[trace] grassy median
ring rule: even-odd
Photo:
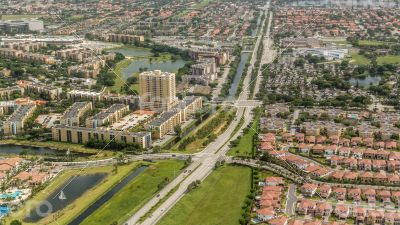
[[[205,180],[197,189],[193,190],[184,196],[160,221],[158,225],[173,225],[178,224],[183,225],[185,224],[190,225],[194,224],[198,225],[205,224],[222,224],[227,225],[234,224],[238,224],[241,217],[242,210],[241,208],[251,187],[251,169],[246,167],[234,166],[223,166],[215,171],[208,177]]]

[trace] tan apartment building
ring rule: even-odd
[[[13,87],[0,88],[0,99],[5,100],[9,100],[12,94],[13,95],[15,93],[21,93],[19,94],[23,95],[24,91],[21,87],[17,86],[11,86]]]
[[[159,70],[151,71],[142,72],[139,76],[139,88],[140,104],[142,108],[149,109],[155,111],[167,111],[171,109],[175,106],[177,102],[176,92],[175,73],[163,72]]]
[[[76,102],[66,110],[63,115],[60,121],[60,125],[61,124],[69,126],[79,126],[80,120],[81,117],[87,112],[91,110],[92,110],[92,102]]]
[[[189,96],[191,97],[187,97],[183,100],[171,110],[163,113],[157,118],[148,124],[147,126],[152,132],[152,136],[155,138],[161,138],[165,136],[165,135],[174,131],[174,127],[188,120],[190,115],[192,115],[198,110],[202,108],[202,97]]]
[[[62,88],[60,88],[49,86],[44,85],[29,81],[24,80],[20,80],[16,83],[21,87],[25,89],[23,90],[27,93],[31,92],[39,95],[44,99],[50,100],[54,100],[59,98],[62,92]]]
[[[108,34],[107,39],[107,41],[112,42],[130,43],[131,44],[137,42],[144,42],[144,36],[131,35],[127,34]]]
[[[113,105],[106,109],[91,117],[86,120],[86,127],[91,128],[95,128],[109,124],[111,124],[117,121],[124,116],[129,112],[129,107],[128,105],[120,104],[113,104]]]
[[[52,139],[55,141],[65,142],[72,143],[84,144],[93,139],[108,142],[112,141],[121,142],[128,144],[137,143],[144,149],[150,148],[152,140],[151,139],[151,132],[136,132],[120,131],[108,129],[101,129],[82,127],[69,127],[65,125],[57,125],[52,128]]]
[[[33,114],[36,108],[36,105],[30,104],[26,105],[22,105],[18,107],[16,111],[14,111],[11,115],[3,124],[3,129],[4,135],[14,135],[18,134],[23,133],[25,127],[25,123],[28,118]]]

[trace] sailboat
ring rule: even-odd
[[[63,200],[67,199],[63,191],[61,191],[59,195],[59,199],[62,200]]]

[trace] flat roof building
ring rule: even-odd
[[[92,110],[92,103],[90,102],[76,102],[66,110],[63,115],[60,121],[60,125],[61,124],[69,126],[79,126],[80,122],[80,118],[87,112],[91,110]]]
[[[36,106],[32,104],[27,104],[29,105],[23,105],[19,106],[3,124],[3,129],[4,135],[14,135],[18,134],[23,133],[25,127],[25,123],[28,118],[32,115],[36,108]]]

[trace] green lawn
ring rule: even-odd
[[[45,189],[37,194],[31,199],[19,210],[8,219],[10,221],[17,219],[21,221],[25,216],[27,211],[38,203],[48,198],[48,196],[64,184],[68,179],[77,174],[84,174],[107,173],[108,175],[95,187],[87,191],[79,198],[62,210],[48,216],[40,220],[37,224],[67,224],[82,212],[117,183],[129,174],[129,173],[140,165],[136,162],[127,165],[119,166],[117,173],[113,173],[113,166],[108,166],[92,168],[68,170],[64,171],[53,180],[50,183]],[[24,224],[34,224],[32,223],[28,223],[24,222]]]
[[[373,40],[359,40],[358,44],[360,45],[367,46],[375,46],[390,45],[395,43],[392,42],[388,42]]]
[[[387,55],[385,56],[381,56],[377,57],[377,60],[378,64],[399,64],[400,62],[400,56],[396,55]]]
[[[200,2],[195,5],[194,8],[197,9],[202,9],[207,6],[209,5],[212,0],[200,0]]]
[[[184,161],[165,160],[167,161],[159,161],[153,164],[142,173],[123,188],[106,203],[98,209],[90,216],[84,220],[81,224],[110,224],[114,222],[121,224],[124,222],[154,196],[158,191],[158,186],[167,176],[171,181],[174,176],[178,174],[184,165]]]
[[[352,60],[349,62],[352,64],[364,65],[368,65],[370,62],[370,60],[364,56],[357,53],[352,53],[351,56]]]
[[[258,123],[261,113],[257,112],[255,115],[254,119],[251,126],[245,134],[239,139],[239,143],[234,147],[229,150],[228,155],[231,156],[236,156],[251,157],[253,153],[252,149],[253,145],[253,135],[257,135]]]
[[[129,64],[134,60],[126,58],[118,63],[117,64],[114,69],[114,72],[118,75],[115,79],[115,83],[114,86],[110,87],[110,91],[113,91],[117,93],[120,93],[122,87],[126,85],[126,83],[123,72],[121,71],[125,68],[129,66]],[[136,90],[137,92],[137,84],[136,87],[133,84],[131,87],[132,90]]]
[[[242,210],[241,208],[251,188],[251,169],[246,167],[234,166],[223,166],[215,171],[201,183],[199,187],[184,196],[161,220],[157,225],[173,225],[177,224],[182,225],[203,225],[220,224],[229,225],[238,224],[241,217]]]

